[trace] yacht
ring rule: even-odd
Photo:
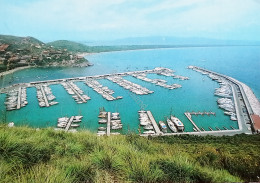
[[[162,132],[167,133],[167,128],[166,124],[162,121],[159,121],[160,129],[161,127]]]
[[[177,127],[178,131],[184,131],[184,125],[178,118],[171,115],[171,120],[175,125]]]
[[[174,124],[170,119],[167,119],[167,121],[168,125],[172,132],[176,133],[177,131],[177,129]]]

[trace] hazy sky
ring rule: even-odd
[[[206,37],[226,39],[255,40],[260,40],[260,0],[0,0],[0,34],[8,34],[22,36],[33,36],[44,41],[63,39],[76,40],[90,40],[113,39],[128,37],[153,36],[195,37]]]

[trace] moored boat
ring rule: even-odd
[[[161,127],[162,132],[166,133],[167,132],[167,128],[166,124],[162,121],[159,121],[160,129]]]
[[[171,115],[171,120],[175,125],[176,126],[178,131],[184,131],[184,125],[178,118]]]

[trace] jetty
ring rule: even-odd
[[[191,114],[187,112],[186,114],[186,112],[184,113],[185,115],[193,125],[197,131],[197,132],[201,132],[201,131],[192,119],[192,118]]]
[[[20,109],[21,107],[21,91],[22,91],[21,87],[19,87],[18,92],[17,105],[17,109]]]
[[[74,118],[74,116],[72,116],[69,120],[65,128],[65,132],[67,132],[69,129],[71,125]]]
[[[110,132],[111,132],[110,128],[111,124],[111,112],[108,112],[107,115],[107,136],[110,136]]]
[[[161,135],[162,133],[159,128],[151,112],[152,111],[147,111],[147,114],[152,123],[153,127],[155,131],[156,136],[157,135]]]
[[[67,84],[77,96],[81,99],[83,103],[86,103],[86,100],[80,95],[76,89],[74,89],[74,88],[68,81]]]
[[[40,85],[40,89],[42,93],[43,98],[45,103],[45,106],[48,107],[50,106],[47,98],[44,90],[42,85]]]

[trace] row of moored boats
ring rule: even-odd
[[[6,106],[6,110],[10,111],[13,110],[20,109],[18,108],[25,107],[28,103],[27,98],[26,89],[25,87],[21,87],[20,92],[21,92],[20,95],[20,99],[18,95],[19,95],[19,90],[11,90],[11,91],[7,93],[5,104]],[[20,100],[20,107],[18,107],[18,100]]]
[[[87,102],[85,101],[92,99],[89,96],[85,95],[83,91],[75,84],[72,82],[62,82],[61,84],[65,89],[68,93],[68,94],[72,95],[72,98],[79,104]],[[82,97],[77,96],[79,95]],[[84,100],[81,99],[83,98]]]
[[[149,94],[154,93],[154,91],[150,91],[150,90],[138,84],[130,82],[131,81],[126,80],[119,76],[108,76],[110,77],[105,77],[109,80],[128,90],[129,90],[134,93],[138,95],[145,95]]]
[[[104,98],[109,101],[112,101],[117,99],[121,99],[122,97],[120,96],[116,98],[112,96],[114,93],[114,91],[113,90],[108,88],[108,87],[101,85],[97,80],[91,79],[87,79],[85,83],[87,85],[102,96]]]
[[[132,76],[137,78],[138,79],[151,83],[152,83],[159,86],[164,87],[162,88],[173,89],[180,88],[181,86],[182,85],[176,84],[169,85],[165,83],[167,83],[167,81],[160,79],[151,79],[146,77],[146,74],[142,73],[140,74],[133,74]]]
[[[73,132],[75,132],[77,127],[78,127],[81,125],[79,124],[82,120],[83,116],[71,116],[73,117],[68,118],[70,117],[64,117],[58,118],[57,125],[57,129],[61,130],[65,130],[67,127],[68,131]],[[66,126],[70,125],[69,126],[69,127]]]
[[[37,97],[39,104],[40,107],[46,107],[58,104],[58,102],[53,100],[57,98],[52,94],[51,88],[47,85],[43,85],[41,86],[36,86],[37,92]],[[44,94],[46,96],[47,102],[45,99]],[[42,86],[42,90],[41,88]],[[48,104],[47,103],[48,101]]]
[[[167,133],[168,129],[169,126],[170,131],[174,133],[181,132],[185,131],[184,130],[184,125],[178,118],[171,115],[169,119],[168,117],[166,123],[162,121],[159,121],[159,126],[161,130],[163,133]],[[154,127],[151,120],[148,115],[147,113],[148,112],[143,110],[138,112],[139,114],[140,126],[142,126],[144,130],[143,133],[144,134],[155,134]],[[167,125],[166,124],[167,122]],[[167,126],[168,125],[168,127]]]

